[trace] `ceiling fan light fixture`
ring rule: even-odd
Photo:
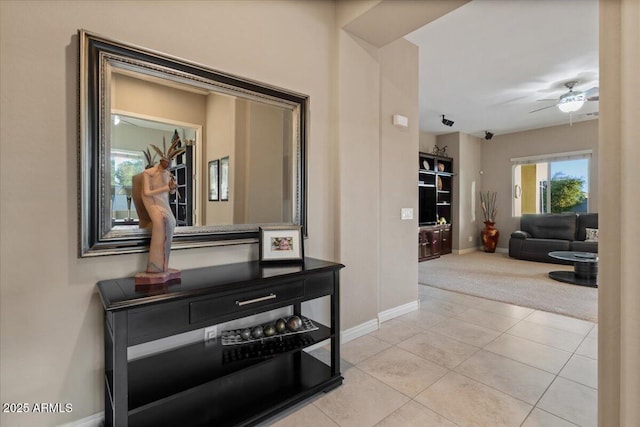
[[[567,113],[578,111],[584,105],[585,101],[584,95],[582,93],[569,91],[569,93],[561,97],[560,101],[557,105],[560,111]]]

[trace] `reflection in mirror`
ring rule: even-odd
[[[258,226],[266,224],[291,224],[304,226],[304,166],[305,116],[307,97],[223,74],[173,58],[131,47],[81,31],[81,234],[81,256],[144,251],[148,240],[148,230],[140,229],[132,192],[132,177],[160,160],[150,145],[168,145],[176,131],[186,152],[172,161],[171,170],[179,187],[177,194],[170,201],[177,224],[173,247],[188,247],[256,240]]]

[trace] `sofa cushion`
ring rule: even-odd
[[[598,229],[598,213],[588,213],[586,214],[579,214],[577,218],[577,225],[576,238],[573,240],[586,241],[586,228]]]
[[[570,250],[574,251],[598,253],[598,243],[596,242],[577,241],[573,241],[570,246]]]
[[[554,251],[569,251],[571,247],[571,242],[567,240],[530,238],[523,241],[520,255],[521,259],[555,263],[560,264],[572,264],[570,262],[549,257],[547,253]]]
[[[521,218],[521,230],[531,234],[534,238],[547,239],[556,239],[570,241],[574,240],[576,235],[577,215],[572,212],[567,214],[524,214]]]
[[[584,241],[587,242],[598,242],[598,229],[591,228],[587,228],[585,229],[586,233],[586,237]]]

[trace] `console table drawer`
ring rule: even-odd
[[[128,338],[130,346],[144,341],[158,338],[170,332],[176,332],[188,325],[188,305],[182,302],[174,302],[148,308],[133,309],[129,313],[129,334]]]
[[[305,280],[305,299],[310,299],[326,295],[330,295],[334,293],[334,281],[333,272],[316,275]]]
[[[298,281],[284,285],[242,293],[207,299],[190,303],[190,323],[194,324],[232,313],[262,308],[262,307],[302,298],[304,294],[304,281]]]

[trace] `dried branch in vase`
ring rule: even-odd
[[[490,222],[494,223],[497,213],[496,202],[497,192],[493,191],[488,191],[484,192],[480,192],[481,205],[485,222]]]

